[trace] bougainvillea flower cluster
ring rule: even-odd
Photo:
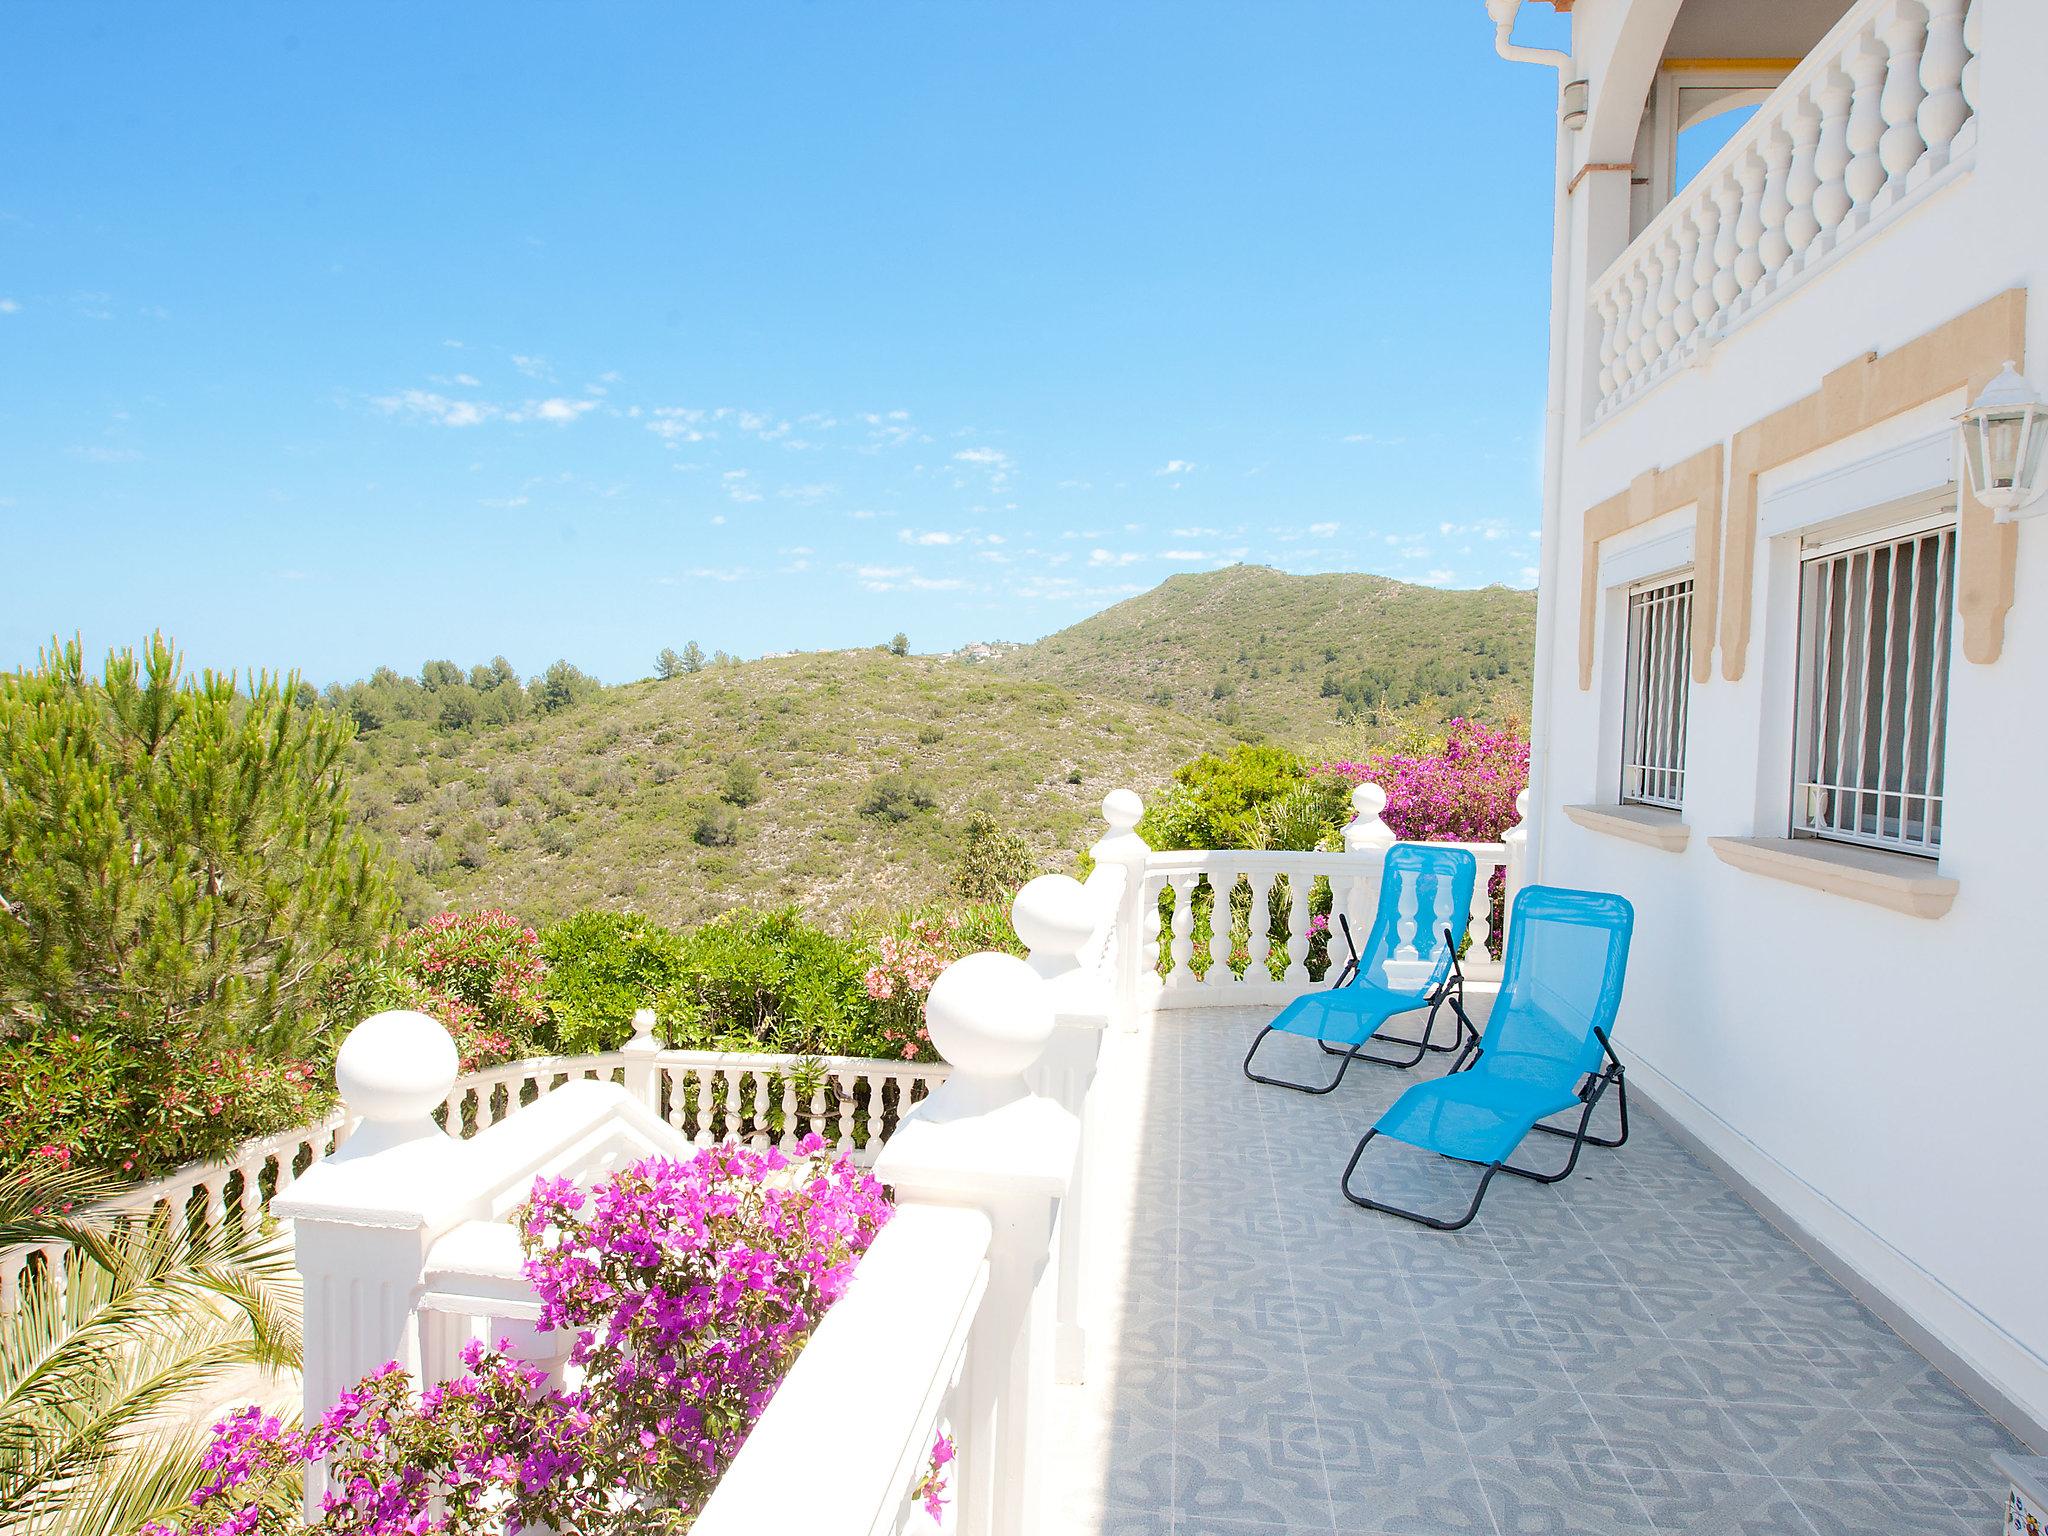
[[[883,1187],[845,1158],[827,1160],[815,1135],[790,1155],[721,1144],[683,1160],[647,1159],[585,1191],[566,1179],[538,1180],[518,1224],[544,1332],[567,1334],[570,1389],[550,1385],[543,1369],[516,1358],[508,1344],[465,1346],[462,1375],[419,1391],[395,1361],[346,1392],[316,1427],[301,1431],[250,1407],[217,1424],[191,1517],[182,1528],[155,1523],[146,1536],[476,1536],[542,1526],[567,1536],[686,1530],[827,1309],[845,1293],[857,1263],[891,1213]],[[328,1469],[320,1519],[307,1527],[290,1492],[304,1468],[319,1461]]]

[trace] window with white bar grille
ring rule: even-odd
[[[1683,801],[1691,652],[1692,578],[1648,584],[1629,593],[1621,799],[1625,802],[1679,809]]]
[[[1792,820],[1792,833],[1853,842],[1931,857],[1941,850],[1946,707],[1952,622],[1955,534],[1951,523],[1907,532],[1854,548],[1820,551],[1804,560],[1801,607],[1802,658]]]

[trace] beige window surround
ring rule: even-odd
[[[1658,807],[1618,803],[1608,804],[1566,805],[1560,808],[1569,820],[1588,830],[1634,842],[1667,852],[1680,852],[1687,846],[1690,829],[1678,812]]]
[[[1865,902],[1910,916],[1937,920],[1949,912],[1960,889],[1957,880],[1939,874],[1931,861],[1903,854],[1820,839],[1710,837],[1708,841],[1717,857],[1730,866],[1750,873]]]
[[[1712,680],[1712,652],[1718,631],[1724,679],[1738,682],[1744,675],[1752,616],[1761,475],[1960,389],[1974,399],[2008,359],[2023,359],[2028,290],[2014,287],[1884,355],[1872,352],[1825,375],[1818,390],[1743,429],[1725,446],[1719,442],[1669,468],[1645,470],[1623,492],[1588,507],[1583,516],[1579,673],[1580,691],[1592,689],[1600,543],[1663,515],[1696,503],[1693,677],[1701,685]],[[2005,619],[2015,599],[2016,529],[1994,521],[1989,511],[1960,486],[1956,597],[1964,656],[1974,664],[1994,663],[2001,652]]]

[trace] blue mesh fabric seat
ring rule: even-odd
[[[1355,953],[1330,989],[1292,1000],[1254,1039],[1243,1066],[1251,1081],[1318,1094],[1333,1092],[1354,1060],[1410,1068],[1432,1051],[1452,1052],[1473,1032],[1462,1008],[1462,977],[1457,964],[1457,948],[1463,943],[1477,872],[1476,860],[1469,851],[1445,846],[1398,843],[1384,855],[1375,916],[1362,953]],[[1263,1042],[1277,1031],[1320,1041],[1326,1054],[1342,1057],[1335,1076],[1329,1083],[1306,1083],[1255,1072],[1252,1063]],[[1429,1013],[1419,1041],[1381,1034],[1391,1018],[1427,1008]],[[1433,1041],[1437,1013],[1448,1003],[1458,1024],[1443,1045]],[[1394,1054],[1366,1050],[1372,1040],[1388,1045]]]
[[[1443,1078],[1411,1086],[1361,1139],[1344,1174],[1343,1193],[1356,1204],[1454,1231],[1474,1218],[1492,1177],[1500,1171],[1552,1183],[1569,1175],[1584,1144],[1618,1148],[1627,1138],[1626,1092],[1622,1065],[1612,1050],[1611,1036],[1622,992],[1633,922],[1632,906],[1618,895],[1533,886],[1517,895],[1510,922],[1502,985],[1486,1030]],[[1469,1207],[1460,1219],[1448,1221],[1371,1199],[1351,1187],[1368,1145],[1379,1136],[1484,1169]],[[1531,1131],[1567,1137],[1573,1145],[1562,1171],[1536,1172],[1507,1162]],[[1594,1107],[1610,1086],[1618,1091],[1620,1134],[1609,1141],[1587,1133]],[[1575,1130],[1540,1124],[1549,1117],[1577,1110]]]

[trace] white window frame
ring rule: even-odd
[[[1676,812],[1683,809],[1692,662],[1691,637],[1695,573],[1685,569],[1631,584],[1625,594],[1619,800],[1625,804],[1643,805]]]
[[[1952,504],[1928,515],[1845,536],[1802,539],[1797,579],[1798,633],[1789,832],[1792,837],[1849,843],[1934,861],[1941,853],[1947,723],[1955,630],[1956,514]],[[1913,550],[1910,578],[1898,581],[1902,550]]]

